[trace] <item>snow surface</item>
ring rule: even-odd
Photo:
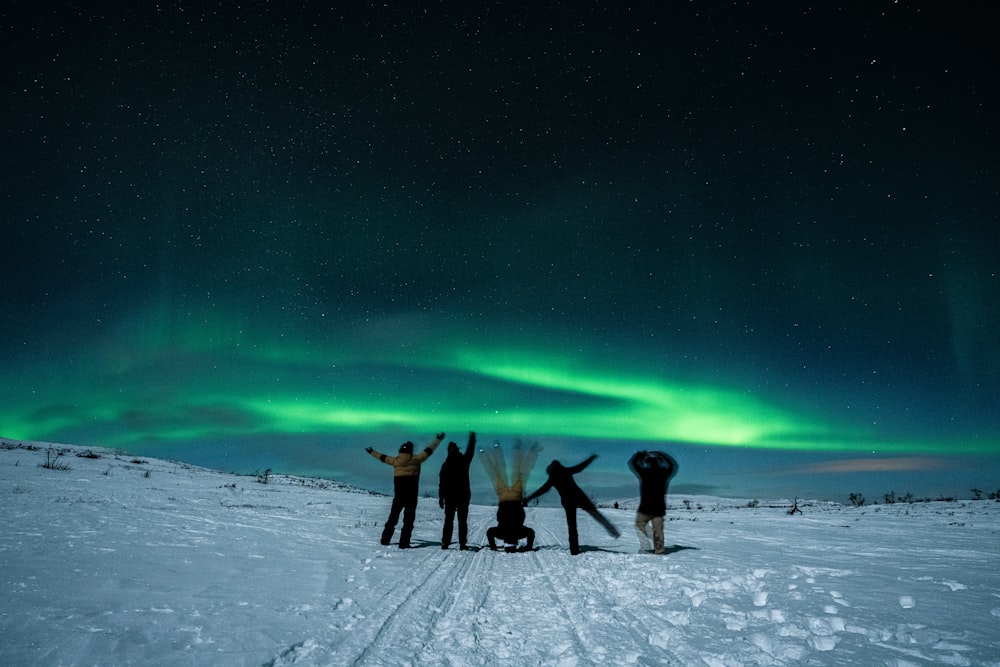
[[[787,501],[750,508],[741,500],[670,496],[666,556],[640,554],[632,526],[635,500],[622,500],[622,509],[603,510],[624,532],[617,541],[581,511],[579,519],[584,554],[569,556],[563,512],[553,504],[528,508],[528,524],[538,531],[537,551],[512,555],[481,548],[496,508],[474,505],[469,517],[475,550],[440,549],[441,512],[432,498],[420,502],[412,550],[377,544],[390,499],[322,480],[272,476],[265,485],[256,479],[98,449],[58,446],[68,470],[44,469],[48,446],[7,442],[0,445],[0,586],[0,664],[5,665],[705,665],[712,667],[747,665],[1000,665],[1000,503],[985,500],[853,507],[824,503],[802,503],[803,514],[787,515]],[[425,464],[424,475],[437,473],[438,466]]]

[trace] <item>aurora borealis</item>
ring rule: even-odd
[[[160,5],[147,8],[42,8],[17,1],[2,11],[5,87],[3,273],[5,332],[0,348],[0,437],[114,447],[242,472],[261,469],[326,476],[384,491],[390,482],[362,451],[444,431],[459,443],[474,429],[482,441],[538,440],[544,458],[602,454],[581,483],[603,498],[635,492],[625,461],[635,448],[671,449],[681,464],[676,490],[724,495],[844,497],[850,492],[961,495],[1000,488],[1000,308],[996,87],[985,67],[997,54],[985,19],[909,3],[785,10],[718,3],[500,5],[418,4],[402,7]],[[430,489],[440,462],[432,458],[423,483]]]

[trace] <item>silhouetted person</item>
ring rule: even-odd
[[[482,452],[481,460],[494,485],[498,500],[497,525],[487,529],[487,540],[492,551],[497,549],[497,539],[503,540],[506,552],[525,551],[533,549],[535,533],[532,529],[524,525],[525,515],[523,504],[524,494],[524,482],[529,475],[541,448],[535,443],[527,448],[518,440],[513,447],[513,482],[508,485],[506,461],[499,443],[494,443],[493,448]],[[526,540],[525,546],[519,549],[517,545],[522,538]]]
[[[454,521],[457,515],[458,523],[458,539],[460,550],[466,550],[468,529],[467,522],[471,493],[469,474],[469,467],[473,457],[477,434],[470,432],[467,446],[463,454],[455,442],[449,442],[447,457],[441,467],[439,477],[439,506],[446,512],[442,535],[442,549],[447,549],[451,543]]]
[[[491,550],[497,550],[497,538],[505,542],[505,551],[510,552],[532,550],[535,536],[534,530],[524,525],[525,515],[523,504],[523,493],[519,490],[512,490],[506,493],[498,495],[499,503],[497,514],[497,525],[487,529],[487,538]],[[519,549],[517,545],[521,539],[526,539],[526,544]]]
[[[640,544],[640,551],[649,551],[649,536],[646,528],[651,522],[653,553],[664,554],[664,520],[666,509],[666,495],[669,481],[676,473],[678,469],[676,461],[666,453],[658,451],[639,451],[632,456],[627,464],[640,481],[640,502],[635,519],[635,525]]]
[[[394,457],[379,453],[369,446],[365,450],[374,457],[387,464],[394,467],[394,495],[389,516],[385,524],[381,539],[381,545],[389,545],[401,511],[403,512],[403,524],[400,535],[399,548],[409,548],[417,504],[421,463],[433,453],[445,436],[443,432],[438,434],[433,442],[421,452],[413,454],[414,443],[410,440],[402,444],[398,455]]]
[[[580,472],[596,459],[598,455],[592,455],[580,464],[568,468],[564,466],[557,460],[552,461],[546,469],[548,480],[536,491],[525,498],[524,503],[542,495],[554,487],[558,492],[566,515],[569,538],[570,551],[572,555],[580,554],[576,517],[576,509],[580,508],[587,512],[605,528],[616,539],[620,534],[617,528],[601,514],[593,503],[574,482],[573,475]]]

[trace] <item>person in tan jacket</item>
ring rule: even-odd
[[[375,458],[393,467],[394,473],[394,495],[389,516],[385,524],[381,537],[381,544],[385,546],[390,545],[401,511],[403,515],[403,524],[400,535],[399,549],[409,548],[418,500],[419,478],[422,463],[433,454],[445,436],[443,432],[436,435],[435,440],[419,453],[413,454],[414,445],[411,440],[402,444],[397,456],[389,456],[376,451],[371,447],[367,447],[366,451]]]

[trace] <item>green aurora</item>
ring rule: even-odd
[[[998,450],[996,440],[956,437],[946,442],[912,439],[859,424],[838,422],[734,388],[672,379],[664,372],[609,368],[607,361],[530,347],[431,344],[412,338],[374,354],[370,346],[359,353],[345,353],[358,339],[323,348],[292,342],[275,348],[254,343],[220,345],[219,336],[169,335],[170,344],[147,338],[114,359],[107,349],[99,356],[110,373],[96,365],[58,373],[47,388],[34,378],[5,383],[8,408],[0,419],[0,433],[12,438],[61,441],[80,429],[100,436],[90,443],[127,448],[148,443],[270,435],[278,441],[288,435],[431,433],[443,428],[483,431],[497,436],[594,440],[623,439],[643,443],[673,442],[707,446],[833,452],[984,454]]]

